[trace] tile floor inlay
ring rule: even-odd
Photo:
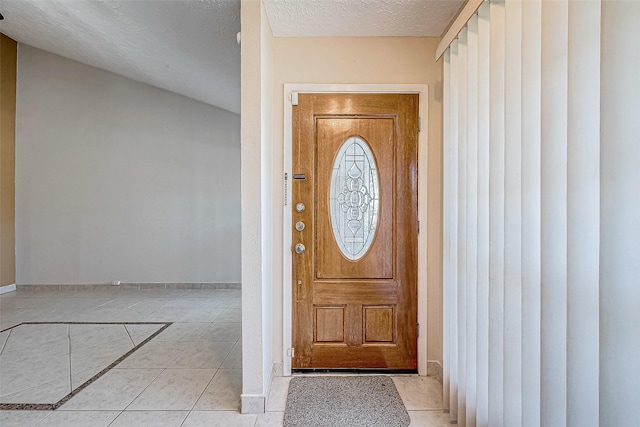
[[[55,410],[130,356],[174,323],[172,322],[23,322],[0,331],[0,410]]]

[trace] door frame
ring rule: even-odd
[[[375,94],[394,93],[419,95],[419,116],[422,123],[418,139],[418,218],[421,228],[418,238],[418,297],[417,306],[419,327],[418,332],[418,375],[427,375],[427,216],[427,207],[428,125],[428,84],[314,84],[284,83],[284,163],[285,191],[283,213],[283,336],[283,376],[291,376],[292,316],[292,222],[291,199],[292,164],[292,107],[297,104],[297,93],[368,93]]]

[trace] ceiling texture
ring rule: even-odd
[[[263,0],[274,37],[315,37],[354,36],[417,36],[440,37],[463,4],[465,0]]]
[[[99,68],[236,113],[240,113],[240,49],[235,35],[240,31],[240,0],[0,0],[0,11],[5,19],[0,22],[0,32],[19,42],[95,67]],[[465,0],[263,0],[271,28],[275,37],[393,36],[440,36],[463,4]]]

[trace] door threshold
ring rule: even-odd
[[[304,369],[292,369],[292,374],[296,375],[303,374],[301,375],[309,374],[313,375],[320,374],[347,374],[370,375],[374,374],[379,375],[381,374],[386,375],[412,374],[417,375],[418,369],[401,370],[380,369],[372,368],[306,368]]]

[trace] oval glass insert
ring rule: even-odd
[[[330,202],[329,206],[332,229],[334,237],[343,256],[350,260],[355,261],[363,257],[369,249],[375,236],[378,222],[379,200],[379,180],[377,166],[372,152],[367,142],[359,136],[350,136],[339,149],[334,162],[330,185]]]

